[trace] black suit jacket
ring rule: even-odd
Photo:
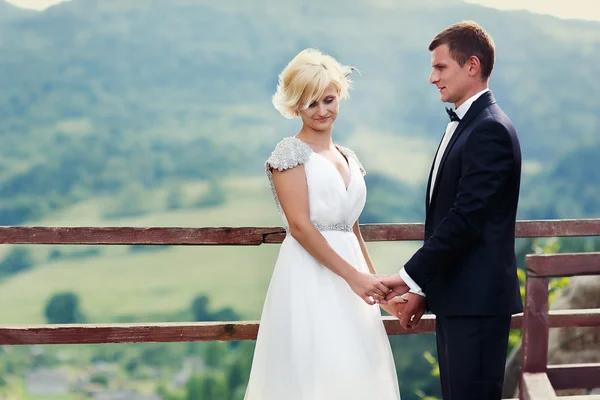
[[[521,155],[519,142],[513,124],[497,104],[491,92],[486,92],[473,103],[458,125],[444,153],[439,166],[433,193],[430,200],[431,171],[427,189],[425,233],[425,243],[405,265],[406,272],[422,289],[426,295],[428,309],[438,315],[509,315],[523,311],[516,269],[515,244],[515,226],[521,174]]]

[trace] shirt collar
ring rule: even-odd
[[[475,102],[480,96],[489,91],[489,88],[485,88],[485,89],[477,93],[468,99],[459,107],[455,110],[455,111],[459,118],[463,118],[469,109],[473,102]]]

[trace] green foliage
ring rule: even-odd
[[[191,310],[194,321],[234,321],[240,319],[240,315],[235,312],[234,310],[228,307],[212,312],[208,310],[209,298],[205,295],[197,295],[192,301]]]
[[[422,192],[400,181],[380,173],[370,173],[365,176],[365,180],[368,190],[367,202],[360,218],[360,223],[385,223],[405,221],[420,221],[424,220],[424,202],[419,201],[423,196]]]
[[[524,300],[525,296],[525,284],[526,280],[525,263],[525,255],[531,253],[538,254],[576,253],[581,252],[594,252],[600,250],[600,238],[590,237],[576,237],[572,238],[566,237],[560,238],[530,239],[523,240],[521,245],[517,250],[517,259],[519,267],[517,271],[520,284],[521,295]],[[549,304],[551,305],[553,301],[568,284],[571,279],[567,277],[553,278],[549,280]],[[521,341],[521,330],[512,330],[509,337],[509,351]]]
[[[424,353],[424,357],[427,361],[432,367],[431,375],[436,377],[440,375],[439,364],[437,361],[437,359],[433,356],[431,352],[427,351]]]
[[[221,184],[214,180],[211,180],[209,184],[208,190],[200,196],[196,202],[195,206],[199,208],[208,207],[212,207],[220,205],[224,203],[226,198],[226,194],[224,189]]]
[[[229,351],[228,344],[221,342],[211,342],[207,343],[204,354],[204,362],[207,367],[215,369],[220,368],[225,362],[225,358]]]
[[[227,399],[229,395],[229,391],[224,377],[220,374],[210,372],[200,377],[191,377],[186,386],[187,392],[186,400],[195,400],[199,399],[214,400],[220,400]]]
[[[234,363],[227,369],[226,374],[227,387],[230,388],[230,393],[229,400],[235,400],[235,389],[241,387],[245,387],[247,380],[247,375],[243,365],[238,362]]]
[[[29,250],[23,247],[13,247],[10,251],[6,257],[0,262],[0,277],[13,275],[24,271],[30,269],[34,264],[34,263]]]
[[[550,219],[598,217],[600,213],[600,188],[596,183],[600,181],[600,145],[580,145],[573,149],[548,168],[533,179],[524,183],[524,190],[520,198],[521,217],[529,219]]]
[[[156,252],[165,250],[169,248],[171,246],[161,245],[131,245],[129,246],[129,250],[132,254],[133,253]]]
[[[208,308],[209,298],[204,295],[199,295],[193,299],[191,308],[194,320],[195,321],[206,321],[210,319]]]
[[[428,82],[429,54],[425,46],[437,31],[467,14],[490,30],[499,48],[492,86],[498,100],[516,124],[527,161],[553,162],[564,150],[583,145],[531,181],[524,181],[520,212],[529,218],[598,216],[598,146],[585,143],[595,139],[600,98],[586,96],[600,89],[593,78],[599,54],[589,50],[600,31],[597,26],[515,13],[506,14],[461,3],[398,2],[384,9],[365,2],[334,2],[284,3],[259,16],[251,3],[175,0],[146,7],[133,0],[74,1],[40,14],[25,13],[0,1],[1,58],[0,129],[4,144],[0,150],[0,224],[13,225],[36,220],[78,202],[108,195],[113,201],[105,205],[104,216],[117,219],[150,214],[158,210],[194,207],[213,210],[227,202],[221,177],[263,174],[262,164],[277,139],[297,129],[271,109],[269,99],[275,87],[277,73],[296,52],[307,46],[319,47],[364,72],[356,78],[354,95],[343,107],[334,133],[341,142],[373,131],[385,135],[438,140],[446,123],[441,103]],[[163,399],[206,398],[241,398],[252,358],[253,343],[243,343],[237,348],[232,346],[180,347],[163,345],[95,347],[93,359],[122,363],[131,375],[143,364],[176,367],[185,354],[201,351],[210,367],[218,370],[190,382],[187,394],[163,394]],[[370,172],[366,177],[370,195],[361,222],[423,221],[424,191],[385,175]],[[430,335],[391,339],[405,400],[439,394],[437,380],[432,377],[431,355],[436,347]],[[235,311],[226,307],[211,312],[207,298],[180,312],[199,321],[238,319]],[[77,299],[63,299],[45,311],[46,317],[59,323],[83,321]],[[28,253],[11,253],[0,264],[0,276],[30,269],[33,262]],[[31,360],[4,354],[6,375],[23,377]],[[181,185],[191,181],[210,181],[207,190],[189,198]],[[194,292],[187,289],[186,300],[176,299],[171,309],[180,309]],[[52,261],[70,257],[58,249],[51,254]],[[398,148],[381,147],[381,155],[397,154]],[[566,281],[552,280],[552,296]],[[132,253],[156,249],[150,246],[131,247]],[[552,252],[542,241],[528,244]],[[549,87],[555,89],[552,96],[539,96]],[[216,225],[206,215],[198,222]],[[156,195],[157,189],[167,190],[166,196]],[[142,320],[146,314],[127,317]],[[331,10],[340,18],[330,19]],[[133,281],[140,271],[127,277]],[[120,260],[127,266],[132,259]]]
[[[86,319],[80,309],[79,301],[79,297],[75,294],[71,292],[67,292],[63,293],[58,293],[54,295],[49,299],[45,308],[44,313],[49,324],[63,324],[82,323],[86,321]]]
[[[428,335],[410,335],[390,336],[389,339],[392,347],[401,393],[403,399],[415,400],[419,399],[426,394],[430,396],[439,396],[441,399],[441,389],[438,378],[431,373],[435,371],[435,367],[431,361],[435,362],[433,356],[430,358],[423,356],[427,354],[433,355],[436,351],[435,336],[427,334]]]
[[[156,392],[161,399],[166,400],[185,400],[185,396],[170,392],[169,390],[165,384],[159,384],[157,388]]]
[[[134,183],[124,186],[123,188],[108,207],[104,214],[104,218],[110,218],[133,217],[143,215],[151,211],[153,207],[150,199],[149,201],[149,192],[138,183]]]
[[[96,384],[103,386],[103,387],[107,387],[109,383],[109,378],[104,374],[95,374],[90,377],[90,382]]]
[[[342,141],[372,133],[438,141],[446,118],[437,94],[428,82],[429,66],[428,42],[442,28],[467,14],[491,31],[499,50],[492,83],[497,99],[516,124],[528,160],[547,161],[578,144],[595,140],[600,99],[585,95],[599,89],[593,78],[599,54],[588,50],[600,32],[597,26],[518,13],[503,13],[461,3],[399,2],[387,8],[364,2],[286,3],[258,16],[252,6],[228,2],[174,0],[147,7],[134,0],[78,1],[66,2],[41,14],[23,13],[6,4],[0,19],[3,81],[0,126],[3,144],[0,154],[0,224],[12,225],[34,220],[79,201],[104,194],[117,198],[105,213],[114,218],[144,214],[155,206],[144,194],[147,189],[192,180],[217,180],[227,175],[255,175],[263,173],[262,164],[277,139],[297,129],[274,112],[268,101],[276,86],[277,74],[291,57],[304,47],[316,46],[363,71],[355,80],[355,94],[345,105],[336,124],[336,137]],[[386,208],[391,218],[422,219],[423,191],[413,198],[407,189],[392,185],[387,199],[376,193],[365,217],[371,221],[382,220]],[[540,213],[564,212],[591,213],[598,210],[598,188],[589,184],[570,188],[581,197],[539,207]],[[214,206],[224,200],[217,184],[195,202],[198,207]],[[584,159],[576,157],[555,172],[571,174]],[[168,197],[167,208],[181,208],[181,198],[175,189]],[[399,149],[382,147],[381,154],[395,155]],[[553,96],[539,96],[547,87],[554,87]],[[594,167],[583,174],[593,183]],[[328,25],[328,35],[323,36],[320,26]],[[578,74],[572,74],[572,65],[578,65]],[[539,65],[551,66],[540,73]],[[331,11],[340,17],[330,20]],[[347,28],[360,25],[360,31]]]

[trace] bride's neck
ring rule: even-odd
[[[311,145],[314,149],[319,150],[326,150],[330,149],[333,145],[331,130],[328,132],[318,132],[311,130],[302,129],[298,134],[297,137],[303,141]]]

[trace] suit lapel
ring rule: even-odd
[[[433,166],[429,179],[427,195],[429,200],[428,203],[428,210],[431,205],[436,194],[439,183],[439,179],[445,162],[453,146],[465,129],[470,123],[482,110],[495,103],[495,99],[490,90],[480,96],[471,106],[465,115],[461,120],[455,130],[445,150],[439,165],[431,198],[429,196]]]

